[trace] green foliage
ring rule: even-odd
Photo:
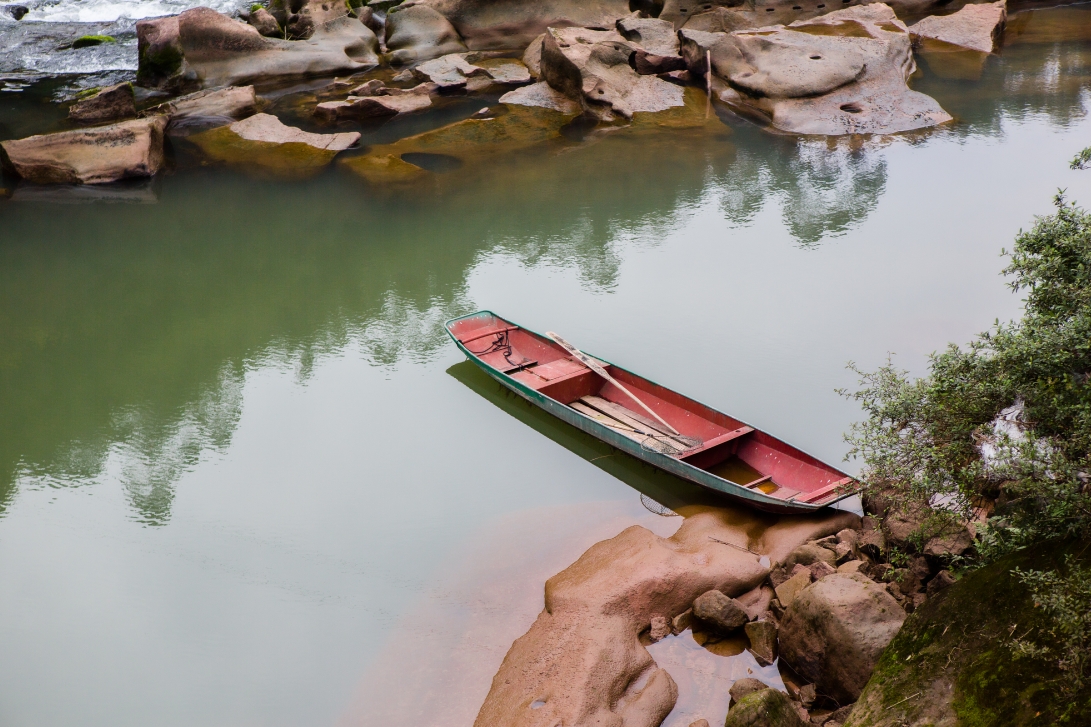
[[[1079,692],[1091,682],[1091,569],[1080,564],[1068,555],[1062,572],[1014,569],[1013,573],[1031,592],[1035,608],[1042,610],[1046,624],[1010,641],[1016,657],[1042,660],[1060,670],[1064,678],[1057,680],[1061,693],[1072,694]]]
[[[1088,162],[1091,162],[1091,147],[1087,147],[1074,157],[1070,164],[1070,168],[1076,170],[1076,169],[1081,170],[1087,168]]]
[[[1026,294],[1025,316],[1019,322],[997,325],[963,349],[953,345],[930,359],[930,374],[913,382],[890,362],[873,373],[849,366],[860,375],[861,389],[848,395],[860,403],[867,417],[849,432],[850,456],[864,459],[866,490],[899,504],[926,503],[943,496],[951,512],[967,518],[982,501],[996,501],[996,515],[982,531],[979,550],[986,562],[1044,538],[1091,534],[1091,494],[1087,485],[1091,456],[1091,215],[1057,195],[1055,214],[1038,218],[1031,229],[1018,235],[1005,273],[1013,277],[1012,290]],[[1005,407],[1026,406],[1006,430],[992,424]],[[988,460],[982,458],[983,445],[991,451]]]
[[[265,5],[261,3],[253,3],[250,7],[250,12],[252,13],[265,9]]]

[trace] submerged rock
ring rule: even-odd
[[[138,21],[137,26],[139,63],[137,79],[142,86],[174,89],[189,86],[243,85],[257,81],[269,81],[358,72],[378,65],[378,41],[373,32],[353,17],[344,15],[318,26],[308,41],[293,41],[263,37],[254,27],[232,19],[208,8],[194,8],[176,16]]]
[[[898,631],[906,617],[905,612],[885,589],[860,574],[833,574],[802,590],[788,607],[780,626],[780,649],[782,656],[799,675],[814,682],[819,692],[843,704],[855,701],[862,691],[886,646]]]
[[[328,121],[342,119],[368,119],[399,115],[424,110],[432,105],[431,100],[427,94],[405,94],[401,95],[351,96],[347,100],[319,103],[315,111],[316,116]]]
[[[952,15],[926,17],[908,29],[915,40],[932,40],[967,49],[988,53],[995,51],[1002,35],[1007,16],[1006,0],[984,4],[968,4]]]
[[[332,161],[339,152],[349,148],[358,142],[360,134],[356,132],[328,134],[315,134],[285,125],[273,115],[261,113],[227,126],[196,134],[189,139],[212,159],[264,175],[276,177],[303,178],[317,173]]]
[[[809,727],[800,717],[788,696],[779,690],[768,687],[749,694],[741,699],[730,708],[723,727]]]
[[[101,89],[96,93],[73,104],[69,109],[69,118],[84,123],[90,123],[116,120],[135,117],[136,113],[134,90],[131,83],[121,83]]]
[[[22,5],[8,5],[3,6],[3,10],[9,14],[14,20],[19,21],[29,12],[29,7]]]
[[[906,82],[915,69],[908,30],[887,4],[877,3],[832,12],[818,18],[749,31],[715,33],[681,30],[681,49],[691,73],[706,75],[710,53],[717,97],[742,114],[762,118],[779,130],[796,133],[829,135],[900,132],[932,126],[952,119],[932,98],[909,89]]]
[[[4,165],[24,180],[40,184],[101,184],[129,178],[154,176],[160,169],[163,162],[164,131],[167,124],[166,117],[152,117],[103,126],[29,137],[21,140],[0,142]]]
[[[511,105],[538,107],[553,110],[563,114],[573,116],[579,113],[581,109],[579,103],[571,99],[559,91],[555,90],[547,83],[543,81],[514,90],[500,97],[500,102]]]

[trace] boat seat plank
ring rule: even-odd
[[[768,482],[772,480],[772,475],[767,475],[760,478],[756,479],[749,483],[743,486],[747,489],[752,489],[764,483]]]
[[[748,426],[744,426],[705,441],[703,445],[686,453],[686,458],[713,448],[719,445],[755,431],[753,427]]]
[[[802,497],[796,498],[799,502],[812,503],[825,498],[835,493],[837,489],[852,482],[853,478],[847,477],[816,490],[807,493]]]
[[[558,378],[585,370],[588,368],[581,363],[570,358],[564,358],[539,365],[534,368],[533,373],[546,381],[550,381]]]
[[[664,440],[670,446],[676,448],[681,452],[685,452],[688,448],[685,443],[675,439],[670,433],[666,431],[662,424],[654,424],[649,420],[622,406],[596,396],[584,396],[580,401],[621,421],[636,429],[659,435],[657,439]]]

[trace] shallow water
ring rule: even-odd
[[[696,397],[836,463],[847,450],[841,435],[860,413],[833,390],[855,384],[846,361],[872,369],[894,351],[896,363],[919,374],[930,352],[1019,314],[1019,299],[1004,285],[1000,253],[1063,186],[1071,199],[1091,204],[1091,173],[1069,171],[1067,161],[1091,141],[1089,35],[1049,44],[1036,27],[1087,27],[1088,9],[1072,8],[1032,15],[976,80],[940,77],[924,63],[915,84],[958,118],[947,128],[908,137],[839,143],[774,136],[728,117],[725,129],[700,134],[614,135],[496,159],[483,168],[456,169],[415,190],[385,193],[336,167],[309,182],[272,182],[201,163],[182,141],[175,146],[175,171],[154,182],[110,191],[140,204],[62,204],[17,185],[0,205],[0,571],[0,725],[127,725],[470,724],[503,654],[540,609],[542,582],[594,542],[639,522],[668,535],[678,522],[643,510],[637,491],[667,502],[691,501],[696,494],[508,397],[460,358],[440,328],[447,317],[485,307],[536,329],[554,329],[581,347]],[[51,100],[78,77],[0,94],[0,136],[33,133],[63,123]],[[381,143],[473,112],[482,104],[467,99],[427,119],[365,129],[365,144]]]

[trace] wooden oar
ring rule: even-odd
[[[579,350],[555,333],[547,331],[546,335],[594,372],[614,385],[628,396],[647,412],[666,427],[672,434],[681,436],[679,432],[664,420],[633,393],[614,378],[606,370],[599,362]]]

